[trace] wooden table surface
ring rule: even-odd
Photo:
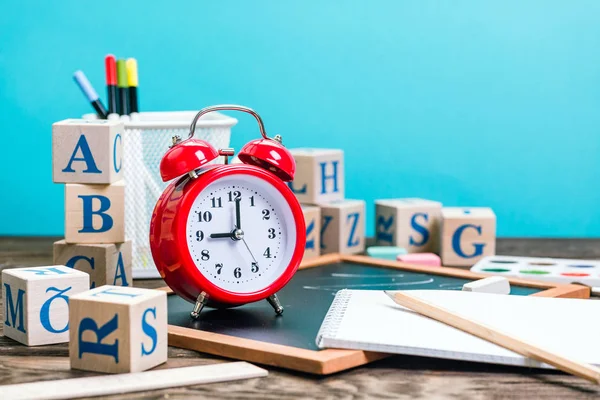
[[[599,388],[578,378],[555,372],[404,356],[396,356],[361,367],[324,378],[267,367],[270,376],[262,378],[107,397],[112,399],[163,398],[243,398],[258,397],[262,399],[299,398],[322,399],[337,398],[346,399],[381,398],[455,398],[462,399],[497,398],[597,398],[600,394]],[[90,376],[95,373],[69,370],[68,344],[53,345],[29,348],[1,335],[0,340],[0,384],[7,384]],[[600,259],[600,240],[498,239],[497,254],[512,255]],[[0,237],[0,269],[25,266],[52,265],[52,243],[59,238],[22,238]],[[162,368],[219,363],[229,361],[219,357],[170,347],[168,362]],[[135,282],[136,286],[152,288],[164,286],[162,280],[140,280]],[[4,321],[4,306],[0,304],[0,321]]]

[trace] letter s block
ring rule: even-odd
[[[52,124],[52,138],[53,182],[58,183],[81,183],[110,184],[123,179],[122,165],[124,124],[120,121],[108,120],[99,120],[89,121],[77,119],[69,119]]]
[[[65,184],[65,242],[70,243],[121,243],[125,241],[125,209],[124,205],[125,199],[125,190],[124,180],[108,185]]]
[[[495,255],[496,227],[496,217],[491,208],[458,208],[444,207],[442,210],[442,239],[441,252],[442,264],[446,266],[472,266],[484,257]]]
[[[2,294],[4,310],[4,335],[28,346],[34,346],[67,342],[69,338],[69,296],[89,290],[89,278],[88,274],[59,265],[53,266],[8,269],[2,270]]]
[[[321,149],[299,148],[290,150],[296,162],[296,171],[294,181],[289,183],[289,187],[294,193],[300,202],[306,204],[319,204],[325,202],[330,202],[344,199],[344,159],[342,150],[328,149]]]
[[[106,285],[84,292],[70,298],[71,305],[69,316],[71,325],[69,349],[71,368],[98,372],[117,373],[140,372],[166,362],[167,358],[167,300],[165,291],[129,287],[111,286]]]
[[[439,242],[442,204],[440,202],[417,198],[402,198],[398,199],[375,200],[375,235],[377,246],[396,246],[406,249],[408,253],[439,252]]]
[[[94,288],[105,285],[126,286],[132,286],[132,242],[129,240],[123,243],[103,244],[68,244],[63,240],[53,243],[54,263],[85,272],[90,275],[90,288]]]
[[[303,204],[302,209],[305,221],[306,231],[306,239],[305,250],[303,260],[319,257],[321,244],[320,240],[321,220],[321,212],[319,207],[315,206],[304,206]]]
[[[345,200],[321,204],[321,254],[331,253],[354,254],[363,252],[365,248],[365,202],[362,200],[350,200]]]

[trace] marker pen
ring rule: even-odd
[[[95,110],[99,118],[106,119],[108,114],[106,109],[99,98],[97,93],[92,86],[82,71],[78,69],[74,74],[73,78],[78,85],[85,96],[90,102],[90,103]]]
[[[119,115],[129,115],[129,101],[127,81],[125,60],[117,60],[117,83],[119,94]]]
[[[109,114],[118,113],[118,102],[117,81],[116,60],[114,55],[108,54],[105,58],[105,64],[106,82],[107,92],[108,110]]]
[[[129,58],[126,62],[127,82],[128,86],[129,102],[129,109],[130,113],[138,113],[138,99],[137,95],[138,81],[138,77],[137,62],[135,58]]]

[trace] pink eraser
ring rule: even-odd
[[[433,253],[413,253],[411,254],[397,255],[397,260],[409,264],[421,265],[432,266],[441,266],[441,261],[440,257]]]

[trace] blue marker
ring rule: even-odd
[[[101,101],[97,93],[92,86],[82,71],[80,69],[74,73],[74,79],[86,97],[90,102],[92,106],[95,110],[99,118],[106,119],[108,115],[108,113]]]

